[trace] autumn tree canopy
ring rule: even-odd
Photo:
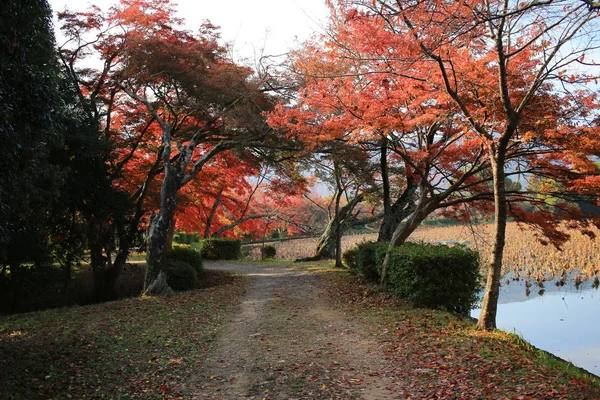
[[[560,228],[577,227],[584,230],[592,220],[582,219],[579,210],[564,202],[555,204],[562,219],[572,221],[567,225],[558,225],[550,213],[541,207],[532,211],[530,205],[543,205],[544,194],[527,192],[526,185],[507,187],[507,177],[515,175],[522,181],[536,174],[558,181],[566,191],[581,191],[584,186],[595,186],[599,170],[594,162],[598,146],[597,94],[592,84],[598,73],[582,69],[596,64],[585,59],[596,51],[596,13],[590,12],[585,4],[571,1],[522,3],[477,1],[452,3],[434,1],[394,2],[381,1],[330,1],[332,20],[329,34],[308,45],[295,65],[307,84],[299,91],[297,102],[278,106],[271,118],[272,123],[317,141],[332,137],[341,140],[385,140],[405,166],[407,180],[418,181],[416,208],[395,233],[392,242],[401,243],[423,219],[438,207],[452,207],[474,200],[482,209],[494,210],[496,223],[496,248],[488,283],[488,293],[497,294],[506,220],[509,215],[517,220],[531,225],[558,247],[569,236]],[[495,318],[494,305],[481,327],[493,327]]]

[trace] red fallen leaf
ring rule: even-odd
[[[373,373],[369,373],[369,376],[375,377],[376,376],[380,376],[380,373],[376,372],[371,372]]]
[[[166,393],[168,389],[167,385],[162,385],[159,390],[162,394],[165,394]]]
[[[260,340],[264,341],[265,339],[264,335],[261,335]]]

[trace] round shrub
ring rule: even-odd
[[[203,259],[216,260],[231,260],[240,258],[241,254],[241,243],[239,240],[226,238],[208,238],[201,241],[202,251],[201,249]]]
[[[354,248],[349,249],[342,254],[343,261],[350,269],[354,270],[358,270],[359,267],[358,263],[358,259],[359,251],[358,247],[354,247]]]
[[[181,291],[194,289],[197,283],[197,274],[195,269],[191,265],[184,261],[167,259],[166,263],[167,267],[167,282],[172,289],[177,291]]]
[[[196,272],[199,276],[203,271],[203,265],[202,258],[199,252],[189,247],[175,247],[171,250],[167,251],[165,256],[167,260],[182,261],[188,263]]]
[[[277,252],[275,247],[271,245],[266,245],[268,246],[261,247],[261,254],[263,259],[270,259],[275,257]]]

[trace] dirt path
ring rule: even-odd
[[[249,275],[252,279],[252,284],[239,310],[216,343],[205,368],[193,379],[194,399],[313,399],[317,398],[364,399],[388,399],[395,398],[390,390],[394,381],[378,374],[391,368],[378,344],[367,331],[332,305],[322,294],[323,288],[318,276],[287,267],[254,265],[221,262],[208,264],[206,268],[224,270]]]

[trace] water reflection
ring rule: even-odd
[[[600,293],[597,289],[598,285],[594,280],[574,279],[578,276],[576,271],[563,277],[541,282],[541,288],[537,283],[520,279],[516,281],[514,273],[507,275],[501,288],[497,318],[498,328],[508,331],[515,331],[535,346],[548,351],[581,367],[595,374],[600,375],[600,320]],[[475,318],[479,317],[480,309],[475,309],[470,313]]]

